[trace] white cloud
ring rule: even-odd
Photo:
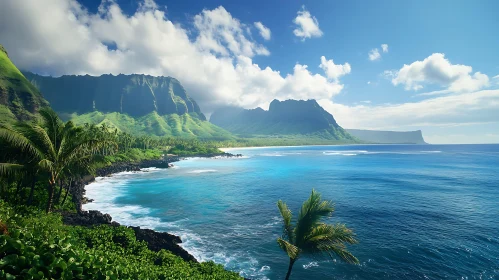
[[[441,53],[435,53],[421,61],[414,62],[409,65],[405,65],[393,75],[392,83],[396,86],[400,84],[404,85],[406,90],[418,90],[423,88],[427,84],[436,84],[446,88],[450,92],[469,92],[479,90],[489,85],[489,80],[488,76],[479,72],[472,73],[472,67],[458,64],[451,64],[449,60],[445,58],[445,55]]]
[[[497,75],[493,77],[492,80],[494,80],[496,83],[497,84],[499,85],[499,75]]]
[[[255,43],[247,38],[244,33],[244,26],[239,20],[232,17],[230,13],[226,11],[224,7],[221,6],[212,10],[204,10],[199,14],[194,17],[194,25],[200,33],[196,42],[201,49],[214,52],[221,55],[227,55],[229,51],[234,55],[244,55],[250,57],[257,55],[268,55],[271,53],[263,46]]]
[[[368,52],[368,57],[370,61],[375,61],[381,59],[381,54],[378,48],[375,48]],[[383,53],[388,53],[389,49],[387,48],[389,48],[387,44],[381,44],[381,48]]]
[[[388,53],[388,44],[382,44],[381,46],[383,53]]]
[[[295,36],[300,37],[303,41],[307,38],[317,37],[321,37],[324,33],[320,30],[318,21],[315,17],[311,16],[310,12],[305,9],[305,6],[302,6],[302,10],[297,12],[297,17],[293,21],[297,26],[293,31]]]
[[[368,81],[367,84],[370,85],[371,83],[371,81]]]
[[[329,79],[336,81],[342,76],[350,73],[351,71],[351,67],[349,63],[346,63],[342,65],[340,64],[338,65],[334,64],[333,59],[329,60],[327,60],[323,55],[321,58],[321,64],[318,66],[322,69],[323,69]]]
[[[271,30],[265,26],[260,22],[255,22],[254,24],[257,29],[258,29],[261,36],[266,40],[270,40],[271,38]]]
[[[142,1],[137,12],[130,15],[124,13],[116,2],[107,0],[103,2],[95,14],[88,11],[75,0],[55,0],[49,1],[19,0],[2,2],[0,13],[0,40],[13,60],[20,68],[58,76],[64,74],[122,74],[142,73],[152,75],[172,76],[180,80],[191,96],[197,100],[204,112],[209,113],[218,106],[235,105],[250,108],[267,103],[274,98],[283,99],[289,98],[300,99],[329,99],[340,92],[344,86],[337,79],[351,70],[349,64],[336,65],[327,61],[326,75],[312,73],[306,65],[296,64],[291,73],[285,76],[269,67],[261,67],[253,62],[253,56],[270,54],[267,49],[254,41],[248,33],[248,26],[234,17],[222,7],[202,11],[193,17],[193,29],[187,29],[169,20],[166,15],[153,0]],[[107,48],[108,44],[116,47]]]
[[[416,102],[397,104],[389,104],[369,106],[363,105],[350,106],[334,103],[329,100],[318,100],[319,104],[334,115],[339,124],[347,128],[394,130],[406,129],[410,128],[415,129],[419,129],[422,127],[447,127],[459,125],[489,123],[494,123],[499,124],[499,90],[485,90],[476,92],[467,93],[431,98]]]
[[[381,54],[380,54],[378,49],[376,48],[374,49],[372,49],[368,54],[368,56],[369,60],[373,61],[378,60],[381,58]]]

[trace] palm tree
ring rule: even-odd
[[[40,112],[44,125],[21,123],[14,127],[0,126],[0,138],[12,146],[22,151],[23,155],[28,155],[31,159],[29,165],[37,168],[39,173],[48,175],[48,190],[49,196],[46,211],[50,212],[52,207],[56,182],[71,166],[80,165],[90,165],[93,158],[99,150],[108,147],[115,147],[116,143],[86,135],[83,129],[75,126],[71,121],[63,123],[59,118],[55,112],[50,109],[41,109]],[[8,174],[13,169],[19,169],[20,162],[12,163],[12,165],[4,164],[0,171],[4,174]]]
[[[310,197],[304,202],[300,210],[297,221],[293,224],[291,212],[283,201],[279,200],[277,204],[284,223],[283,234],[277,241],[282,250],[289,256],[289,265],[285,280],[289,279],[293,266],[296,261],[302,254],[323,255],[327,255],[333,259],[335,255],[348,263],[358,263],[358,259],[347,250],[345,243],[352,244],[358,243],[352,230],[348,229],[344,224],[340,224],[330,225],[323,222],[323,219],[331,216],[334,211],[334,204],[330,201],[321,200],[321,194],[313,190]]]

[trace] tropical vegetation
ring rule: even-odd
[[[310,197],[304,202],[300,210],[296,221],[293,220],[292,213],[284,202],[279,200],[277,204],[278,208],[283,220],[283,235],[277,239],[278,246],[289,256],[289,264],[287,273],[285,279],[289,280],[294,263],[304,254],[319,255],[317,256],[325,255],[333,259],[336,255],[346,262],[354,264],[358,263],[358,259],[351,253],[347,249],[346,244],[355,244],[358,242],[353,231],[344,225],[339,223],[334,225],[326,224],[324,220],[332,216],[334,209],[334,204],[330,201],[322,200],[321,194],[313,189]]]
[[[104,225],[89,228],[85,227],[64,225],[61,221],[61,215],[57,213],[44,214],[35,208],[17,207],[10,206],[0,200],[0,279],[242,279],[237,273],[224,270],[223,266],[210,262],[197,263],[193,262],[188,262],[164,249],[157,252],[149,250],[145,242],[137,240],[133,230],[122,226],[116,227]]]
[[[157,252],[149,250],[146,242],[137,240],[133,230],[125,227],[104,225],[91,227],[70,226],[62,224],[62,212],[77,211],[72,185],[98,169],[117,162],[141,161],[147,159],[158,159],[171,151],[192,154],[209,151],[216,153],[221,151],[208,144],[191,139],[136,137],[109,127],[104,124],[100,126],[90,125],[77,126],[71,121],[63,122],[52,109],[41,108],[39,120],[31,122],[17,122],[0,124],[0,145],[2,149],[0,156],[0,279],[209,279],[241,279],[237,273],[226,271],[223,267],[212,262],[197,263],[186,261],[166,250]]]

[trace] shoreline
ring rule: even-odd
[[[332,144],[302,145],[298,145],[276,146],[259,146],[231,147],[219,148],[220,150],[224,152],[228,152],[232,150],[249,149],[272,148],[282,148],[305,147],[317,147],[332,146],[336,147],[341,146],[363,146],[367,145],[374,146],[397,145],[401,146],[406,145],[414,146],[412,145],[420,145],[424,146],[429,145],[453,145],[451,144],[432,144],[426,143],[426,144],[398,143],[385,143],[387,144],[379,143],[357,143],[353,144]],[[462,145],[460,144],[455,144],[458,145]]]
[[[182,241],[180,237],[167,232],[163,232],[127,225],[123,225],[117,222],[107,213],[103,213],[98,210],[83,210],[83,205],[94,200],[85,196],[86,191],[84,187],[94,182],[97,177],[108,177],[123,172],[139,172],[143,169],[148,168],[152,168],[167,169],[172,167],[172,163],[187,159],[194,158],[241,157],[241,154],[233,154],[225,152],[221,154],[210,154],[186,156],[181,156],[165,157],[155,160],[147,160],[139,162],[120,162],[107,166],[96,171],[96,176],[88,175],[73,183],[72,190],[72,199],[77,208],[77,213],[65,212],[61,213],[63,218],[63,223],[67,225],[78,226],[85,226],[89,227],[98,225],[123,226],[130,228],[135,232],[137,240],[146,242],[149,249],[153,251],[157,251],[164,249],[169,251],[187,261],[200,262],[181,246]]]

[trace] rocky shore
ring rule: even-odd
[[[138,227],[129,226],[135,233],[137,240],[146,242],[149,249],[153,251],[159,251],[163,249],[167,250],[187,261],[198,262],[195,258],[185,250],[178,244],[182,243],[180,237],[164,232],[158,232],[148,229],[142,229]],[[112,217],[108,214],[104,214],[99,211],[92,210],[90,211],[86,211],[79,213],[63,213],[63,221],[65,224],[79,226],[94,226],[99,225],[120,226],[120,224],[112,220]]]
[[[101,225],[120,226],[120,224],[112,220],[112,217],[108,214],[104,214],[99,211],[83,211],[82,205],[90,201],[85,196],[85,186],[95,180],[95,177],[89,175],[74,183],[72,187],[72,197],[77,209],[77,213],[63,213],[63,222],[68,225],[89,226]],[[129,226],[134,230],[137,240],[146,241],[150,250],[157,251],[165,249],[182,258],[187,261],[192,261],[197,262],[197,260],[179,245],[182,241],[180,237],[164,232],[157,232],[153,230]],[[114,173],[129,171],[139,171],[143,168],[149,168],[153,167],[160,168],[166,168],[171,167],[173,162],[177,162],[188,157],[172,156],[163,158],[156,160],[148,160],[137,163],[130,163],[120,162],[96,171],[96,175],[99,177],[109,176]],[[207,158],[218,157],[240,157],[240,154],[236,155],[227,153],[221,154],[214,154],[194,155],[189,157],[203,157]]]

